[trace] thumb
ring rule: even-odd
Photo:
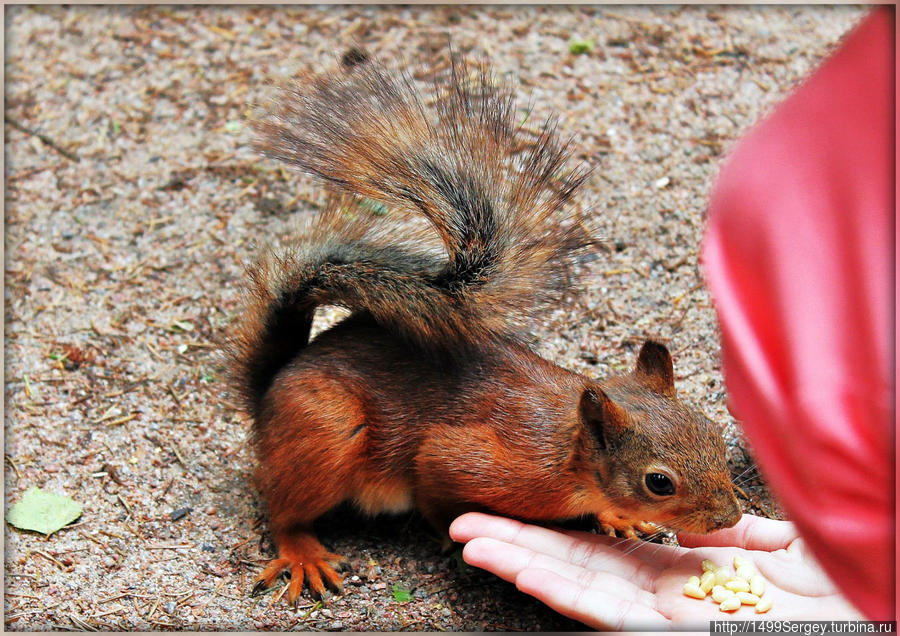
[[[706,535],[690,534],[678,535],[679,544],[686,547],[721,546],[732,546],[750,550],[758,550],[771,551],[787,548],[789,544],[800,536],[792,522],[776,520],[744,514],[741,519],[734,527],[714,532]]]

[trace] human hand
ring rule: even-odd
[[[455,520],[449,529],[453,540],[466,543],[462,556],[467,563],[491,571],[562,614],[598,629],[673,629],[708,630],[708,621],[736,618],[778,620],[859,620],[863,618],[840,594],[809,553],[792,523],[745,515],[736,526],[707,535],[682,535],[677,547],[573,531],[558,531],[480,513],[468,513]],[[747,605],[734,612],[721,612],[714,602],[686,597],[681,590],[689,576],[701,574],[701,562],[707,558],[720,565],[731,565],[736,554],[750,561],[767,582],[765,594],[773,599],[773,608],[761,616]]]

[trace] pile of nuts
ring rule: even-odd
[[[737,610],[743,605],[752,605],[759,614],[769,611],[772,606],[771,597],[764,597],[765,581],[755,570],[753,564],[740,556],[734,556],[734,574],[729,566],[719,566],[706,558],[701,564],[703,571],[701,577],[691,576],[683,588],[683,593],[687,596],[702,600],[710,593],[714,602],[718,604],[720,611],[727,612]]]

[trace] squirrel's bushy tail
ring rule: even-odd
[[[284,253],[266,256],[250,270],[252,298],[233,350],[241,389],[251,406],[256,405],[275,372],[305,345],[313,312],[318,305],[332,304],[370,313],[376,321],[415,344],[433,352],[454,353],[501,335],[506,336],[539,304],[557,296],[569,282],[573,257],[594,240],[576,219],[559,220],[555,215],[585,178],[583,171],[566,171],[567,152],[551,125],[531,136],[520,127],[510,89],[495,86],[489,74],[455,62],[427,98],[404,73],[390,71],[377,62],[368,61],[338,74],[307,76],[287,88],[256,123],[260,151],[319,178],[343,195]],[[426,254],[407,241],[372,231],[372,217],[358,203],[367,199],[424,216],[440,237],[445,255]]]

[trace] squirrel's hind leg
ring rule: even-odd
[[[278,557],[272,560],[258,578],[254,591],[271,587],[282,573],[289,572],[288,601],[293,604],[307,585],[312,597],[322,599],[326,587],[338,592],[342,590],[341,578],[337,571],[344,558],[325,550],[311,528],[315,520],[353,495],[353,488],[365,456],[365,413],[360,403],[335,380],[314,370],[298,369],[278,377],[267,397],[267,408],[255,424],[255,444],[259,459],[257,482],[268,509],[270,525],[278,551]]]

